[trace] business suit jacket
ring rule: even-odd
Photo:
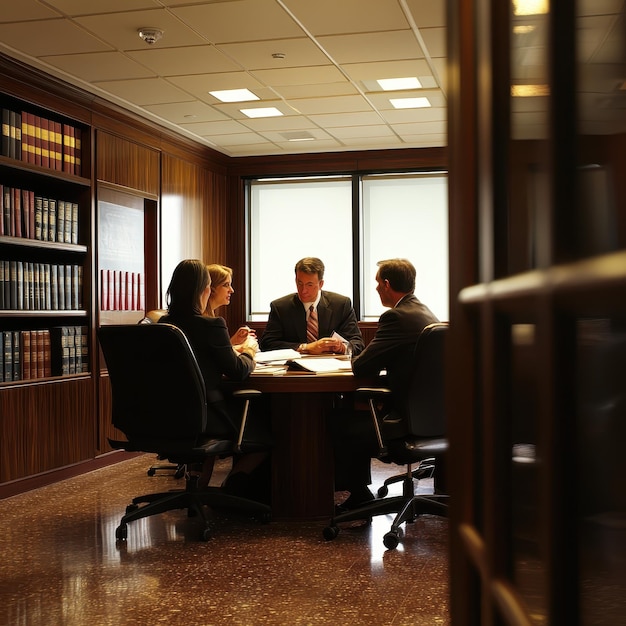
[[[266,328],[260,340],[260,348],[265,351],[269,350],[290,348],[297,349],[300,344],[307,343],[306,330],[306,312],[297,292],[270,302],[270,312]],[[334,330],[350,343],[354,354],[358,354],[364,349],[364,344],[351,301],[348,297],[332,292],[322,291],[317,308],[319,333],[319,337],[330,337]]]
[[[230,437],[237,433],[239,427],[238,416],[234,414],[234,409],[228,401],[222,389],[223,376],[235,381],[245,380],[255,368],[255,361],[247,354],[237,354],[233,349],[225,320],[221,317],[213,318],[197,315],[166,315],[160,318],[159,323],[170,323],[181,329],[187,338],[195,355],[204,379],[209,407],[209,422],[205,430],[209,435]]]
[[[376,333],[374,337],[362,353],[352,361],[352,368],[355,376],[375,376],[385,369],[387,373],[386,385],[393,391],[393,405],[399,407],[399,401],[406,393],[413,357],[414,350],[419,334],[428,325],[439,321],[426,305],[420,302],[414,294],[408,294],[402,298],[396,307],[387,310],[380,316]]]

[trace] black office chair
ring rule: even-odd
[[[205,434],[211,430],[211,420],[202,373],[187,339],[181,330],[171,324],[105,325],[97,331],[111,382],[113,425],[125,434],[127,441],[108,440],[113,448],[153,453],[178,465],[202,464],[208,457],[228,457],[239,453],[263,450],[267,446],[244,439],[249,402],[261,394],[255,390],[242,390],[233,393],[242,400],[242,421],[237,440],[216,439]],[[269,521],[271,508],[266,504],[228,494],[218,487],[197,487],[197,477],[188,471],[185,476],[185,488],[140,496],[133,499],[116,530],[116,539],[127,539],[127,524],[132,521],[174,509],[188,509],[189,515],[196,514],[204,523],[202,538],[206,541],[210,535],[210,522],[203,507],[234,511]]]
[[[180,479],[185,476],[186,468],[185,464],[166,464],[158,463],[150,466],[147,472],[147,476],[155,476],[159,472],[172,473],[175,479]],[[164,315],[167,314],[167,310],[163,309],[155,309],[146,312],[145,316],[137,323],[142,324],[149,324],[158,323],[159,319]],[[165,460],[164,458],[157,455],[157,461],[161,461]]]
[[[384,536],[383,541],[388,550],[396,548],[399,542],[401,524],[415,520],[417,516],[424,514],[447,516],[447,495],[441,492],[445,467],[443,457],[447,449],[444,402],[444,341],[448,325],[444,323],[435,323],[424,328],[419,337],[414,352],[413,367],[405,404],[406,410],[403,415],[393,411],[386,413],[382,408],[392,392],[385,388],[361,388],[356,391],[357,398],[368,402],[379,444],[379,457],[382,461],[405,466],[402,495],[376,499],[359,508],[336,514],[323,532],[324,539],[331,540],[337,537],[340,523],[357,520],[370,520],[373,516],[397,513],[390,529]],[[429,495],[415,495],[415,477],[435,476],[436,493]],[[387,495],[384,488],[380,495]]]

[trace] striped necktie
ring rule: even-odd
[[[309,311],[309,316],[307,322],[307,342],[311,343],[318,339],[318,322],[316,309],[311,304]]]

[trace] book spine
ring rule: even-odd
[[[54,199],[49,199],[48,229],[48,241],[55,242],[57,233],[57,201]]]
[[[45,368],[44,363],[45,359],[44,352],[44,330],[37,330],[36,333],[37,340],[36,343],[36,350],[37,358],[36,356],[37,368],[37,377],[42,379],[45,375]]]
[[[78,126],[73,128],[74,144],[74,174],[80,176],[82,168],[82,147],[81,130]]]
[[[58,200],[57,203],[56,228],[56,241],[63,243],[65,240],[65,200]]]
[[[65,310],[70,307],[68,307],[66,302],[65,285],[65,265],[57,265],[57,273],[58,295],[58,310]]]
[[[65,281],[64,285],[65,293],[65,306],[67,310],[73,310],[75,307],[75,302],[73,301],[72,278],[72,265],[65,265]]]
[[[71,243],[72,214],[72,203],[66,200],[65,205],[64,228],[64,243]]]
[[[41,163],[42,167],[50,168],[50,150],[49,127],[49,122],[46,118],[41,118]]]
[[[16,292],[15,309],[19,310],[23,310],[24,306],[24,262],[20,261],[16,261]]]
[[[22,375],[22,380],[27,380],[33,378],[31,371],[31,331],[25,330],[27,331],[21,331],[21,353]]]
[[[11,331],[4,331],[3,345],[4,363],[4,381],[7,382],[13,380],[13,336]]]
[[[5,309],[4,292],[5,286],[5,262],[0,259],[0,310]]]
[[[41,135],[41,120],[40,116],[34,115],[33,119],[34,129],[34,164],[41,166],[42,162],[42,148],[41,144],[42,140]]]
[[[49,198],[45,197],[42,200],[42,224],[41,235],[43,241],[48,241],[49,229]]]
[[[79,207],[78,203],[72,202],[71,205],[71,244],[78,244],[78,221]]]
[[[20,380],[21,376],[21,350],[20,331],[12,331],[13,337],[13,362],[12,366],[13,374],[13,380]]]
[[[18,237],[22,237],[22,219],[21,196],[21,189],[13,188],[13,198],[12,200],[13,218],[12,232],[14,236]]]
[[[43,350],[44,372],[44,377],[49,377],[52,375],[51,370],[51,355],[50,336],[49,329],[42,330],[43,338]]]
[[[5,229],[4,225],[5,221],[4,216],[4,185],[0,182],[0,236],[5,235]]]
[[[43,197],[38,195],[34,199],[34,219],[35,227],[34,231],[36,240],[42,240],[43,216]]]
[[[2,132],[1,155],[9,157],[10,149],[10,110],[2,107]]]
[[[51,272],[49,263],[42,264],[43,274],[40,274],[40,282],[41,296],[42,308],[45,310],[51,310],[51,300],[50,277]]]
[[[30,213],[29,194],[29,190],[21,190],[21,197],[22,219],[22,236],[25,238],[31,238],[30,229]]]

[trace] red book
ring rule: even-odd
[[[75,162],[74,151],[75,140],[73,127],[67,124],[62,124],[63,142],[63,171],[67,173],[74,173]]]
[[[38,116],[34,116],[34,163],[37,165],[41,165],[42,160],[41,131],[41,118]]]
[[[41,126],[41,163],[42,167],[50,168],[50,151],[49,128],[49,121],[44,118],[40,118]]]
[[[100,311],[108,311],[108,291],[107,274],[107,270],[101,269],[100,274]]]
[[[22,237],[22,220],[21,197],[21,190],[17,188],[13,188],[13,234],[17,237]]]

